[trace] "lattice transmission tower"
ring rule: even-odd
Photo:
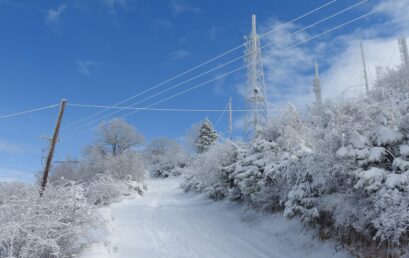
[[[252,14],[252,30],[250,35],[246,37],[246,41],[245,60],[247,64],[247,76],[246,99],[249,109],[253,110],[252,114],[246,116],[245,125],[246,137],[252,136],[256,136],[260,128],[267,123],[267,112],[266,95],[262,57],[260,42],[260,38],[257,33],[256,24],[256,16]]]
[[[314,64],[315,74],[313,82],[313,89],[315,96],[315,105],[320,109],[322,104],[322,100],[321,85],[319,75],[319,67],[316,59],[314,59]]]
[[[409,88],[409,53],[406,38],[403,37],[398,39],[399,46],[402,63],[402,65],[404,68],[406,72],[405,75],[405,83]]]

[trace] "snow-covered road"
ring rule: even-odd
[[[333,244],[328,242],[324,243],[314,238],[314,233],[304,229],[299,222],[286,220],[280,215],[265,215],[245,210],[236,204],[227,202],[215,202],[207,199],[200,195],[190,193],[186,194],[178,187],[181,179],[175,178],[168,179],[152,179],[148,181],[149,190],[143,198],[129,199],[113,205],[109,209],[112,217],[111,228],[111,233],[106,236],[106,243],[93,246],[84,254],[82,258],[160,258],[185,258],[241,258],[274,257],[333,258],[350,257],[343,251],[336,252]]]

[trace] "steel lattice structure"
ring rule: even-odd
[[[250,35],[246,39],[245,60],[247,64],[247,77],[246,100],[250,109],[254,110],[252,116],[247,116],[245,120],[245,128],[247,136],[253,135],[253,136],[257,135],[259,128],[267,123],[267,114],[266,93],[262,60],[262,56],[260,44],[260,39],[256,29],[256,16],[252,15],[252,30]]]

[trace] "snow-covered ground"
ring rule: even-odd
[[[234,203],[226,202],[215,202],[200,195],[190,193],[186,194],[179,187],[180,179],[175,178],[167,179],[149,179],[148,184],[149,189],[143,198],[129,199],[113,205],[104,212],[112,218],[109,227],[110,233],[105,236],[105,244],[97,244],[91,248],[81,258],[153,258],[157,257],[198,258],[222,258],[226,257],[243,258],[272,257],[302,258],[332,258],[351,257],[344,251],[336,251],[334,245],[330,242],[322,242],[315,238],[316,233],[308,230],[295,220],[289,221],[279,215],[265,215],[247,210]]]

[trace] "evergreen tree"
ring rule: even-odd
[[[213,128],[213,126],[211,122],[206,118],[201,125],[199,131],[198,135],[194,143],[195,144],[195,148],[197,153],[202,153],[207,152],[211,145],[212,145],[216,142],[218,137],[216,132]]]

